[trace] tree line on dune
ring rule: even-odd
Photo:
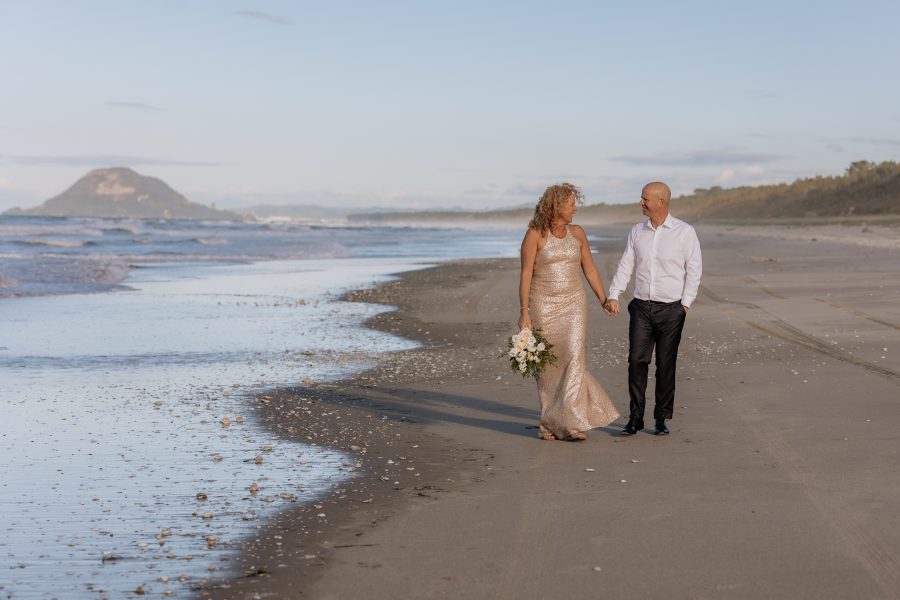
[[[718,218],[800,218],[893,215],[900,214],[900,163],[888,161],[877,164],[867,161],[852,162],[842,176],[819,176],[800,179],[788,184],[749,186],[726,189],[719,187],[695,190],[693,194],[679,198],[679,213],[695,219]]]

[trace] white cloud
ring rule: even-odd
[[[783,179],[768,171],[763,166],[756,164],[752,164],[747,166],[735,169],[730,168],[722,170],[718,175],[715,180],[718,185],[733,187],[749,185],[761,185],[783,180]]]

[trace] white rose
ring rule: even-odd
[[[526,360],[525,359],[527,355],[524,351],[521,351],[517,353],[517,358],[520,362],[524,360]]]
[[[537,351],[542,352],[547,349],[544,343],[542,342],[537,345]]]
[[[518,353],[516,349],[515,348],[511,348],[508,353],[509,357],[516,357]]]
[[[533,345],[537,343],[537,341],[535,337],[531,335],[530,334],[527,340],[527,341],[529,345]]]
[[[526,370],[526,364],[524,363],[520,363],[519,368],[520,372],[525,372]]]

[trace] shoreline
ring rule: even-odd
[[[676,412],[668,439],[641,434],[630,440],[617,437],[615,425],[590,432],[586,443],[540,442],[536,439],[537,405],[532,381],[517,381],[493,354],[510,331],[518,266],[516,259],[454,261],[407,274],[373,289],[348,293],[347,299],[391,304],[397,307],[366,324],[425,344],[422,348],[391,355],[382,365],[337,385],[280,390],[280,408],[265,413],[275,422],[300,396],[311,397],[328,422],[289,420],[277,426],[312,433],[333,427],[349,430],[336,444],[363,447],[362,474],[316,505],[289,509],[265,525],[257,539],[246,541],[229,578],[200,597],[350,597],[364,585],[371,598],[473,596],[537,598],[599,587],[614,597],[819,598],[825,588],[836,597],[883,597],[900,593],[900,527],[890,516],[900,510],[900,486],[886,474],[899,439],[891,424],[900,414],[896,401],[900,346],[900,281],[890,248],[733,234],[727,227],[699,225],[706,264],[702,291],[682,342]],[[621,410],[628,405],[624,356],[627,351],[627,319],[607,319],[593,306],[589,317],[588,364]],[[621,241],[600,241],[595,260],[607,285],[621,250]],[[662,565],[653,579],[642,574],[653,564]]]
[[[254,414],[273,435],[293,442],[320,444],[355,457],[355,476],[317,500],[300,502],[268,519],[257,538],[240,541],[240,553],[230,561],[230,566],[195,592],[202,598],[241,598],[260,587],[275,598],[299,593],[322,576],[335,550],[368,546],[365,535],[395,515],[419,504],[437,500],[441,495],[460,492],[462,480],[477,480],[493,457],[478,448],[466,448],[427,429],[434,418],[415,409],[411,403],[394,395],[411,382],[420,381],[417,363],[426,363],[429,376],[440,386],[449,366],[441,361],[440,353],[453,352],[456,334],[448,329],[422,329],[423,322],[412,315],[417,306],[409,288],[432,288],[435,277],[443,281],[456,276],[462,283],[471,279],[470,268],[517,269],[517,258],[489,258],[485,259],[458,259],[394,275],[395,279],[344,294],[340,300],[387,305],[394,308],[367,320],[364,326],[420,343],[419,348],[390,353],[375,367],[336,382],[275,389],[259,395]],[[312,420],[296,418],[298,405],[309,410]],[[482,357],[494,361],[493,353]]]

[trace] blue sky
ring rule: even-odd
[[[677,195],[703,187],[790,181],[798,177],[839,174],[854,160],[900,160],[900,3],[887,1],[825,2],[518,2],[244,2],[192,0],[151,2],[0,0],[0,208],[31,206],[60,192],[93,167],[124,166],[161,178],[193,200],[227,207],[283,203],[420,208],[459,206],[489,208],[532,203],[548,184],[566,179],[584,188],[589,203],[636,201],[642,184],[655,178],[670,182]]]

